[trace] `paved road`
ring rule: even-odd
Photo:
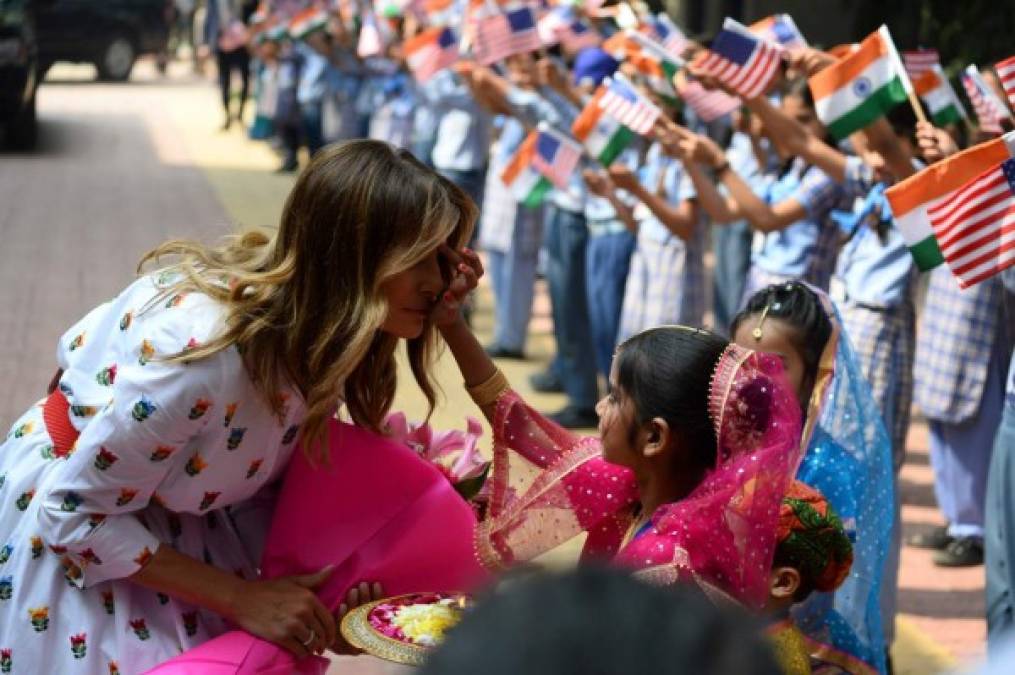
[[[192,165],[166,163],[157,150],[168,132],[160,106],[170,92],[166,87],[68,82],[43,84],[39,92],[41,147],[33,155],[0,155],[0,343],[0,417],[9,421],[41,395],[55,367],[54,355],[57,339],[76,319],[129,283],[140,256],[158,242],[173,236],[206,236],[221,230],[227,215],[202,170]]]
[[[210,83],[179,73],[164,81],[142,66],[130,85],[101,85],[89,82],[90,69],[58,67],[39,91],[42,148],[31,155],[0,154],[0,346],[0,426],[4,426],[40,395],[54,368],[55,341],[68,326],[91,307],[116,293],[129,281],[140,254],[170,236],[216,237],[228,231],[227,223],[273,226],[293,179],[271,173],[278,159],[264,144],[248,142],[240,131],[218,132],[220,116],[216,94]],[[896,652],[897,673],[935,673],[947,665],[975,660],[983,653],[983,570],[937,570],[924,551],[904,550],[900,607],[903,612]],[[908,532],[939,522],[932,491],[925,428],[917,423],[910,438],[910,456],[903,473],[904,520]],[[563,403],[558,397],[528,393],[526,376],[542,366],[551,351],[546,293],[539,292],[529,346],[532,362],[502,364],[510,379],[537,408],[552,409]],[[456,370],[445,359],[438,376],[444,384],[448,402],[434,417],[436,426],[462,426],[462,411],[474,411],[458,387]],[[377,662],[361,658],[339,662],[333,670],[342,675],[380,675],[391,670]],[[410,387],[402,387],[395,406],[421,417],[423,399]],[[486,306],[476,315],[479,333],[488,334],[491,320]]]

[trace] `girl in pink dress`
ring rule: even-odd
[[[760,609],[767,597],[780,503],[800,460],[801,416],[795,393],[784,378],[779,358],[738,347],[707,331],[679,326],[650,329],[631,338],[619,346],[610,379],[610,394],[598,403],[599,437],[580,437],[563,430],[525,404],[487,357],[463,321],[447,323],[441,330],[461,369],[470,393],[494,426],[493,482],[486,518],[479,526],[476,543],[481,562],[492,571],[531,559],[585,532],[583,559],[604,557],[663,584],[681,579],[694,580],[708,591]],[[469,256],[468,268],[482,270],[477,259]]]

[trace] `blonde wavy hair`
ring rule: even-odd
[[[412,155],[381,142],[359,139],[320,151],[295,183],[285,205],[280,225],[274,236],[250,231],[232,236],[214,248],[186,240],[170,241],[147,253],[138,265],[139,274],[150,264],[162,268],[166,257],[175,259],[166,269],[180,273],[180,279],[163,290],[154,302],[175,293],[193,291],[202,293],[226,305],[225,328],[219,336],[197,348],[168,357],[177,361],[201,359],[235,345],[242,355],[250,379],[276,415],[281,415],[283,403],[277,393],[290,384],[305,397],[307,412],[299,435],[310,457],[324,457],[328,421],[342,397],[354,423],[378,432],[395,396],[397,338],[380,331],[388,310],[382,289],[385,281],[425,259],[443,242],[457,249],[469,240],[478,213],[475,205],[461,189],[417,161]],[[429,322],[419,337],[408,341],[407,350],[412,373],[433,411],[437,390],[429,374],[437,349],[437,331]],[[444,262],[446,280],[451,275]]]

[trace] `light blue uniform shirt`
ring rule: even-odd
[[[312,48],[302,42],[296,42],[296,48],[303,60],[297,87],[297,100],[302,105],[313,105],[322,102],[328,90],[328,60]]]
[[[585,213],[587,224],[592,234],[602,234],[626,231],[626,228],[618,216],[611,202],[606,198],[595,195],[589,192],[585,205]],[[640,152],[638,147],[632,145],[625,149],[614,162],[623,164],[636,171],[640,162]],[[616,195],[623,201],[633,205],[636,201],[625,191],[619,189]]]
[[[1008,373],[1005,398],[1007,406],[1011,406],[1015,407],[1015,351],[1013,351]],[[1005,302],[1009,303],[1009,308],[1015,296],[1015,267],[1010,267],[1001,273],[1002,280],[1006,294]]]
[[[649,192],[656,193],[658,188],[662,188],[666,201],[676,206],[685,200],[696,198],[696,192],[691,181],[684,171],[681,162],[665,155],[659,143],[654,143],[647,152],[644,165],[637,172],[638,180]],[[639,224],[639,237],[646,237],[653,241],[663,243],[675,236],[648,207],[639,202],[634,211],[635,218]]]
[[[831,219],[831,212],[842,203],[844,195],[842,188],[819,169],[797,158],[789,170],[775,180],[761,196],[770,206],[791,198],[801,203],[807,214],[804,218],[779,231],[768,233],[761,248],[752,258],[752,262],[767,273],[801,278],[826,289],[834,266],[835,249],[838,238],[838,227]]]
[[[433,107],[437,119],[436,140],[432,156],[434,166],[439,170],[468,171],[483,169],[487,163],[490,144],[491,116],[475,100],[470,90],[452,70],[445,70],[436,74],[421,87],[422,94]]]
[[[847,192],[859,195],[868,194],[868,200],[859,199],[852,214],[861,219],[853,236],[844,246],[839,256],[836,275],[841,278],[849,301],[875,308],[892,308],[903,304],[909,296],[909,289],[914,273],[913,259],[897,226],[893,223],[886,229],[884,243],[870,224],[891,212],[884,196],[871,198],[869,194],[873,187],[873,173],[859,157],[849,156],[847,160],[846,178],[844,185]]]

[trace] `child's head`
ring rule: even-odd
[[[726,340],[707,331],[679,326],[665,326],[644,331],[620,344],[610,377],[610,394],[597,405],[604,456],[607,461],[632,468],[638,475],[661,468],[690,477],[697,476],[715,465],[717,449],[714,427],[708,415],[709,388],[713,371],[728,344]]]
[[[523,89],[533,89],[537,85],[538,79],[538,75],[536,67],[536,60],[532,53],[526,52],[509,56],[506,60],[507,78],[513,85]]]
[[[834,328],[819,297],[803,283],[790,282],[766,287],[751,297],[745,307],[734,319],[730,333],[734,342],[744,347],[777,355],[782,359],[787,378],[797,392],[802,410],[806,410],[814,386],[821,357]]]
[[[831,592],[840,586],[849,574],[853,558],[852,545],[837,515],[820,492],[800,481],[793,481],[782,501],[777,532],[777,541],[770,580],[770,595],[767,607],[771,610],[787,608],[791,605],[803,601],[813,592]]]

